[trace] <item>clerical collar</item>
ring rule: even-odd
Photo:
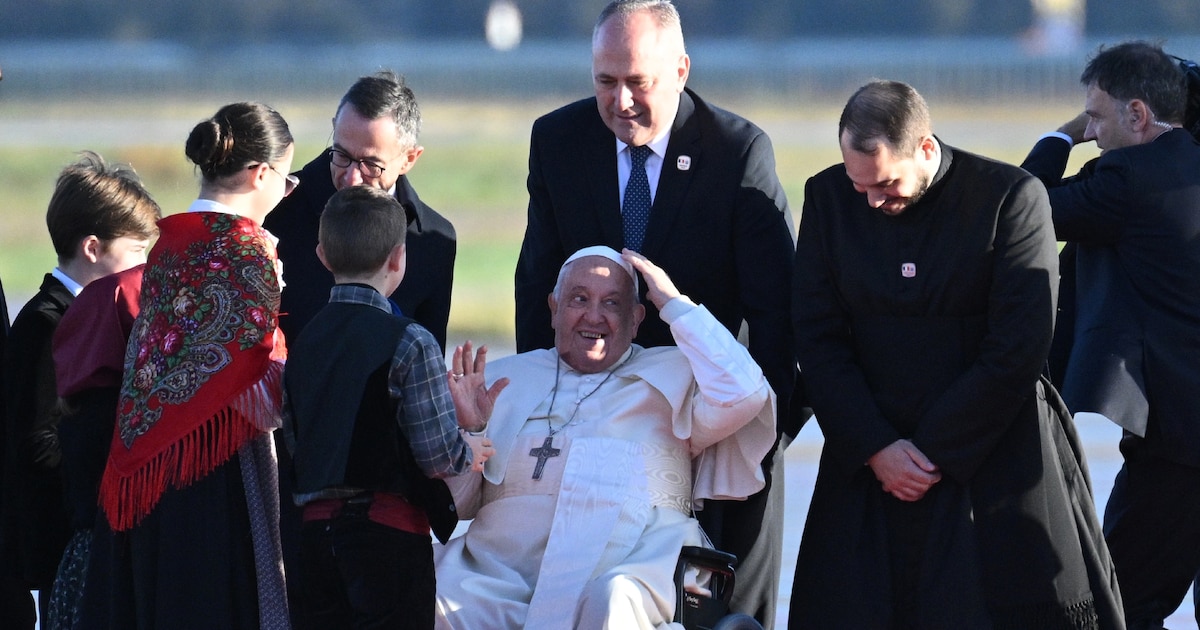
[[[932,188],[942,181],[949,170],[952,163],[953,158],[951,149],[934,136],[934,140],[938,145],[940,153],[940,162],[937,170],[928,187]]]

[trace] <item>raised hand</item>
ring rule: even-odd
[[[1088,114],[1085,112],[1079,114],[1071,120],[1065,123],[1056,130],[1059,132],[1069,136],[1074,144],[1078,144],[1086,141],[1086,129],[1091,119]]]
[[[449,387],[453,400],[460,427],[469,431],[476,432],[484,430],[491,416],[496,398],[509,382],[508,378],[497,379],[490,389],[486,387],[485,370],[487,346],[480,347],[477,353],[473,353],[471,342],[467,341],[462,345],[456,347],[452,359],[451,368],[447,375]]]
[[[665,271],[637,252],[627,248],[622,250],[622,257],[632,265],[642,276],[647,286],[647,296],[654,305],[660,310],[672,299],[681,295],[681,294]]]

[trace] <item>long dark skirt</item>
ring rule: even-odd
[[[208,630],[215,628],[235,630],[260,628],[254,555],[248,511],[238,455],[186,489],[168,490],[151,514],[128,532],[114,534],[105,527],[98,531],[77,630],[106,629],[159,628]]]

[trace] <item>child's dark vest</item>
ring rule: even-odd
[[[404,412],[389,395],[388,380],[392,358],[401,336],[413,320],[391,315],[371,306],[345,303],[330,303],[313,318],[290,349],[284,377],[296,441],[293,463],[294,491],[299,494],[310,493],[332,486],[347,486],[400,495],[426,512],[435,535],[443,541],[451,534],[457,522],[453,502],[445,483],[439,480],[428,479],[418,467],[397,419]]]

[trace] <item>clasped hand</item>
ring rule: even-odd
[[[882,489],[898,499],[910,502],[923,498],[927,491],[942,478],[937,466],[931,462],[910,440],[900,439],[871,456],[867,462],[882,485]]]

